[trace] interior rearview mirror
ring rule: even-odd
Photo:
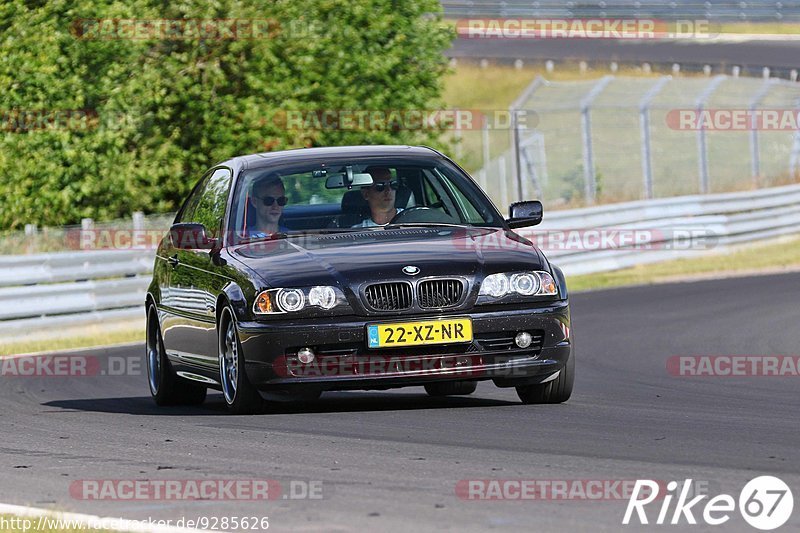
[[[326,189],[332,189],[348,187],[348,188],[357,187],[369,186],[373,184],[372,176],[368,173],[352,173],[352,183],[348,183],[348,179],[344,173],[330,174],[326,179]]]

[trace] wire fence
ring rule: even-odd
[[[631,77],[609,76],[589,81],[552,82],[538,77],[511,106],[509,128],[462,134],[463,161],[503,210],[512,201],[535,198],[542,200],[552,209],[685,195],[751,190],[800,182],[800,83],[768,77],[750,78],[722,75],[713,77]]]

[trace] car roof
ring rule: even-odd
[[[281,164],[306,161],[310,159],[371,157],[421,157],[434,158],[443,157],[442,154],[431,148],[423,146],[389,145],[364,145],[358,146],[303,148],[239,156],[231,159],[232,166],[240,166],[245,169],[262,167],[277,163]]]

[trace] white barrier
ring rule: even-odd
[[[681,197],[599,206],[574,210],[545,213],[544,222],[539,226],[519,231],[534,240],[550,233],[584,233],[588,230],[626,230],[651,235],[647,242],[608,248],[594,248],[582,246],[543,250],[548,258],[570,275],[609,271],[647,263],[682,257],[694,257],[727,245],[772,238],[800,232],[800,184],[754,191]],[[154,250],[72,252],[0,257],[0,337],[8,337],[18,333],[113,320],[144,318],[143,305],[154,259]],[[701,228],[703,241],[685,241],[685,234]]]

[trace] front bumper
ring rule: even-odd
[[[390,350],[368,349],[366,345],[366,325],[392,320],[348,316],[300,320],[275,320],[268,322],[243,322],[238,324],[247,377],[256,388],[263,391],[295,391],[302,388],[315,388],[320,390],[381,389],[425,384],[435,381],[494,380],[495,384],[506,387],[541,382],[550,378],[566,364],[572,350],[568,301],[556,301],[534,307],[519,309],[498,308],[450,314],[405,316],[395,321],[407,321],[469,316],[472,320],[474,341],[467,344],[421,346]],[[509,341],[520,331],[534,332],[535,343],[526,349],[519,349]],[[310,347],[316,354],[315,362],[305,365],[297,361],[296,354],[300,347]]]

